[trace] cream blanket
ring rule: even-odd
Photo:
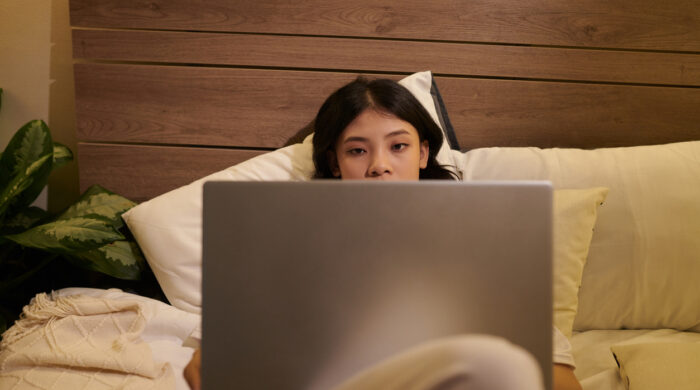
[[[173,389],[175,385],[173,373],[169,363],[154,363],[150,347],[139,338],[146,322],[139,301],[113,300],[80,295],[57,297],[41,294],[37,295],[24,309],[21,319],[5,332],[0,347],[0,389]]]

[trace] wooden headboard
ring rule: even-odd
[[[136,201],[144,200],[251,157],[282,146],[310,122],[327,95],[359,74],[398,78],[416,71],[431,70],[434,74],[462,149],[490,146],[603,147],[662,143],[700,139],[700,7],[695,0],[591,0],[583,2],[566,0],[369,0],[243,1],[221,0],[70,0],[74,47],[79,171],[82,190],[95,182]]]

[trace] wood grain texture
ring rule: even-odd
[[[139,202],[149,199],[208,175],[239,163],[262,153],[264,151],[196,148],[105,144],[78,143],[78,155],[81,193],[92,184],[98,184],[131,200]]]
[[[96,141],[275,148],[283,146],[288,139],[312,120],[326,96],[343,84],[353,79],[354,75],[342,73],[288,72],[282,71],[189,67],[85,64],[75,64],[77,128],[78,138],[84,141]]]
[[[76,102],[79,140],[85,141],[261,147],[275,148],[282,146],[297,131],[312,120],[321,103],[329,93],[354,78],[356,74],[266,70],[91,64],[76,64]],[[442,77],[436,79],[453,125],[463,147],[500,146],[548,146],[595,147],[658,143],[700,138],[700,88],[649,87],[574,83],[540,82]]]
[[[351,70],[367,72],[412,72],[425,69],[431,69],[435,74],[608,82],[700,86],[700,55],[686,54],[572,49],[428,42],[397,41],[361,39],[180,32],[148,31],[75,30],[73,34],[74,57],[88,59],[153,62],[317,69]]]
[[[441,79],[437,80],[462,150],[490,146],[523,146],[591,148],[657,144],[700,139],[700,88],[679,88],[582,84],[495,80]]]
[[[284,0],[252,1],[210,0],[202,3],[188,0],[70,0],[71,22],[73,26],[239,32],[394,38],[475,42],[685,51],[700,52],[700,4],[695,0],[597,0],[581,1],[559,0],[407,0],[399,2],[391,0],[320,0],[290,1]]]
[[[140,202],[264,152],[260,149],[281,148],[312,120],[326,96],[361,73],[399,79],[402,75],[425,69],[433,70],[461,146],[465,149],[493,146],[525,146],[593,148],[700,140],[700,3],[694,0],[655,1],[597,0],[574,2],[567,0],[408,0],[308,1],[154,0],[70,0],[74,37],[75,72],[79,170],[82,190],[95,183]]]

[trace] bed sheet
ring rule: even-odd
[[[653,330],[593,330],[574,333],[571,341],[573,354],[576,364],[575,374],[580,381],[584,390],[625,390],[626,387],[620,377],[617,364],[610,349],[611,345],[623,343],[670,342],[700,342],[700,333],[692,332],[685,332],[669,329],[657,329]]]

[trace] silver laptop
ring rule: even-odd
[[[202,383],[204,389],[328,389],[388,357],[429,340],[470,333],[499,335],[529,350],[540,363],[547,388],[551,388],[552,336],[551,228],[552,188],[547,182],[472,183],[441,181],[389,183],[338,181],[305,182],[209,182],[204,185],[203,245],[203,298]]]

